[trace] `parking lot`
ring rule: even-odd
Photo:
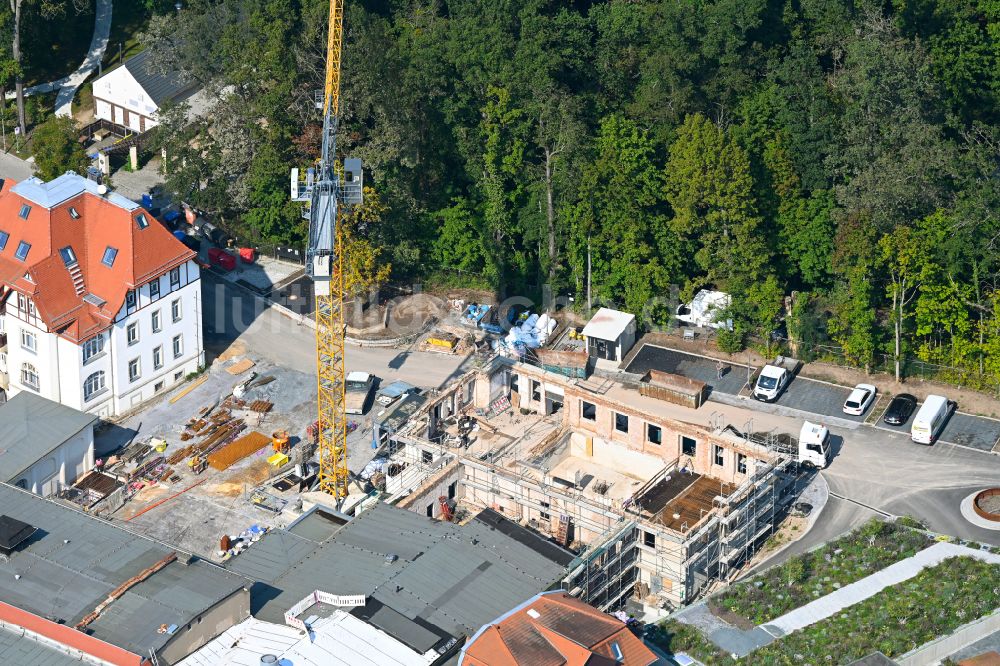
[[[717,363],[714,359],[647,344],[639,350],[625,370],[642,375],[652,368],[706,382],[713,391],[738,396],[746,383],[747,365],[732,365],[720,381],[718,376]],[[893,432],[908,433],[913,416],[902,426],[896,427],[885,425],[880,418],[890,401],[880,393],[875,403],[861,416],[850,416],[843,413],[842,407],[851,390],[850,388],[797,376],[774,404],[820,416],[835,417],[848,421],[863,422],[875,411],[878,415],[876,427]],[[940,437],[941,441],[984,451],[1000,451],[1000,421],[958,412],[952,415]],[[749,396],[749,391],[743,390],[742,395]],[[751,366],[751,373],[757,369]]]

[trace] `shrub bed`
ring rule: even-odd
[[[1000,608],[1000,566],[965,557],[948,559],[935,567],[926,569],[912,579],[890,588],[831,617],[782,638],[756,651],[739,662],[721,651],[696,629],[673,620],[666,621],[649,637],[670,652],[685,652],[709,666],[725,666],[740,663],[774,666],[837,666],[851,663],[877,650],[890,657],[896,657],[939,637],[949,634],[962,625],[990,614]]]
[[[863,578],[912,555],[933,543],[925,534],[897,523],[889,523],[874,519],[852,532],[815,551],[801,555],[743,582],[732,586],[712,602],[723,607],[757,625],[765,623],[833,591]]]

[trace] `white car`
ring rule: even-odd
[[[876,395],[877,391],[875,386],[868,384],[858,384],[852,391],[846,400],[843,409],[844,414],[859,416],[863,414],[872,403]]]

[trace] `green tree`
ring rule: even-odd
[[[921,274],[921,262],[925,252],[918,238],[909,227],[901,226],[886,234],[878,241],[879,261],[887,277],[886,294],[892,301],[891,318],[893,329],[893,354],[895,378],[898,383],[902,378],[902,364],[905,351],[904,340],[904,327],[909,316],[908,307],[916,296]]]
[[[45,181],[52,180],[70,169],[84,174],[89,162],[85,150],[77,140],[77,130],[71,118],[63,117],[53,117],[36,127],[34,131],[32,145],[38,176]]]
[[[594,155],[581,173],[576,205],[567,210],[571,241],[570,254],[579,298],[586,297],[587,255],[591,255],[591,274],[594,301],[608,303],[623,303],[625,309],[640,314],[653,298],[665,293],[672,278],[678,277],[682,258],[681,245],[669,230],[664,212],[662,173],[653,160],[654,149],[649,137],[632,122],[616,114],[602,120]]]
[[[484,231],[478,221],[474,212],[467,201],[458,198],[453,205],[438,212],[435,217],[439,224],[439,235],[434,245],[434,258],[444,268],[483,275],[492,282],[497,279],[497,267],[484,242]]]

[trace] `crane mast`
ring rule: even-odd
[[[325,83],[322,102],[316,104],[323,112],[322,150],[320,160],[300,179],[299,169],[292,169],[291,192],[293,200],[304,202],[303,216],[309,220],[309,235],[306,253],[306,271],[313,281],[315,298],[317,385],[318,420],[317,435],[320,489],[340,500],[347,496],[349,477],[347,461],[347,421],[345,405],[345,326],[343,313],[345,292],[343,269],[343,242],[339,218],[342,207],[362,203],[362,177],[360,160],[347,158],[341,167],[336,161],[336,145],[339,109],[344,0],[330,0]]]

